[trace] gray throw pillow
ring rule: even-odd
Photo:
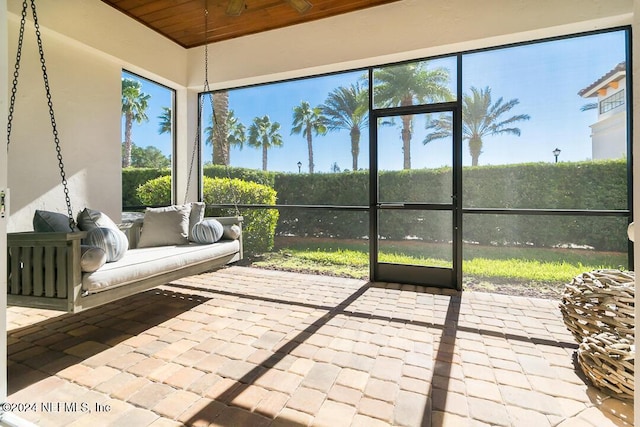
[[[214,219],[207,219],[198,223],[193,227],[192,231],[193,239],[196,243],[205,244],[209,244],[214,243],[222,238],[223,232],[223,226],[218,220]]]
[[[76,229],[72,229],[69,222],[69,217],[63,214],[55,212],[39,210],[36,209],[33,220],[33,227],[35,232],[66,232],[77,231]]]
[[[138,248],[147,247],[175,245],[182,245],[188,243],[189,227],[189,221],[191,209],[191,205],[174,205],[169,207],[159,208],[146,208],[141,235],[138,244]]]
[[[120,260],[125,254],[128,249],[128,240],[125,234],[121,230],[103,227],[98,227],[87,232],[87,236],[83,240],[83,244],[100,248],[106,253],[106,262],[114,262]]]
[[[206,206],[204,202],[193,202],[189,205],[191,206],[191,210],[190,214],[188,232],[189,230],[189,240],[193,242],[192,230],[193,226],[200,222],[204,219],[205,210],[205,206]]]
[[[100,211],[86,208],[78,214],[77,222],[80,229],[84,231],[88,231],[95,228],[102,227],[109,228],[118,229],[117,224],[107,216],[107,215]]]

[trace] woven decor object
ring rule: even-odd
[[[581,368],[588,378],[596,387],[610,392],[619,398],[633,400],[634,396],[634,367],[635,347],[633,339],[622,338],[613,333],[605,332],[600,334],[596,334],[589,337],[585,337],[578,350],[578,362]]]
[[[585,337],[604,332],[610,332],[623,337],[634,337],[634,319],[635,277],[634,272],[627,272],[619,270],[596,270],[576,276],[571,283],[566,285],[559,307],[563,316],[564,323],[574,336],[577,342],[581,344]]]

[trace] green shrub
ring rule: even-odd
[[[276,192],[270,187],[252,182],[248,182],[238,179],[215,178],[203,177],[203,200],[208,206],[206,210],[206,216],[236,216],[235,208],[215,208],[208,205],[225,204],[276,204]],[[278,209],[252,209],[241,211],[241,215],[244,217],[243,228],[243,236],[244,250],[249,254],[254,253],[267,252],[273,249],[275,229],[278,219]],[[149,181],[138,187],[137,196],[145,205],[169,205],[171,200],[171,176],[163,176]]]
[[[172,189],[171,176],[162,176],[151,180],[150,180],[139,186],[136,191],[136,195],[141,204],[147,206],[167,205],[171,204],[171,195]]]
[[[131,167],[122,169],[122,205],[125,211],[127,207],[148,205],[148,203],[143,202],[138,196],[138,187],[148,181],[161,176],[168,176],[170,180],[171,172],[170,168],[137,168]],[[162,202],[156,204],[168,204],[168,202]],[[168,199],[170,201],[170,194]]]
[[[238,179],[216,178],[203,177],[203,195],[204,201],[207,205],[206,214],[210,216],[231,216],[236,214],[235,209],[231,208],[214,208],[209,206],[219,204],[260,204],[272,205],[276,203],[276,191],[270,187],[253,182],[249,182]],[[243,227],[243,241],[245,251],[250,254],[270,251],[274,245],[275,228],[278,221],[279,214],[277,209],[247,209],[240,212],[244,218]]]

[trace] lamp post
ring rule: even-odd
[[[302,164],[301,161],[298,161],[297,164],[298,168],[298,172],[301,173],[301,168]]]
[[[560,149],[556,148],[553,150],[553,154],[555,157],[555,163],[559,162],[558,161],[558,156],[560,155],[561,151]]]

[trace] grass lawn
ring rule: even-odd
[[[559,290],[575,276],[586,271],[605,268],[627,268],[627,253],[598,252],[586,250],[463,245],[463,272],[465,288],[496,292],[542,296],[559,295]],[[253,266],[356,278],[367,278],[369,274],[369,245],[367,241],[303,238],[277,238],[275,250],[254,260]],[[427,244],[420,242],[401,241],[384,243],[380,257],[381,262],[438,266],[451,266],[451,246],[441,244]]]

